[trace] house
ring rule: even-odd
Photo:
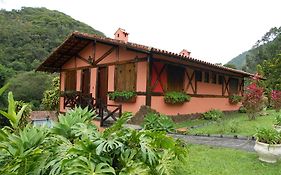
[[[128,41],[129,34],[123,29],[119,28],[115,33],[114,39],[84,33],[74,32],[57,48],[51,53],[48,57],[37,69],[37,71],[54,72],[60,73],[60,78],[61,82],[60,87],[62,93],[72,91],[78,92],[85,95],[90,99],[94,99],[110,107],[117,107],[122,105],[122,110],[136,113],[143,104],[151,107],[162,113],[170,115],[198,113],[202,113],[212,109],[219,109],[223,111],[239,110],[240,104],[233,105],[229,103],[229,95],[234,94],[243,95],[243,90],[244,78],[253,75],[246,72],[229,68],[192,58],[189,51],[183,50],[179,53],[174,53],[167,51],[134,43]],[[180,104],[169,104],[164,101],[164,94],[171,91],[185,92],[191,96],[190,101]],[[116,91],[121,92],[128,91],[135,92],[136,96],[133,100],[125,101],[116,100],[109,99],[108,94]],[[78,100],[77,96],[65,95],[60,98],[60,112],[65,112],[68,104],[75,104]],[[97,103],[90,100],[89,103]]]

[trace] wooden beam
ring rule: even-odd
[[[111,54],[116,47],[112,46],[114,47],[111,48],[100,57],[96,60],[95,60],[93,64],[96,65],[110,54]]]
[[[75,56],[77,57],[81,60],[90,65],[92,64],[89,62],[90,61],[78,54]]]
[[[147,73],[146,80],[147,78],[146,87],[146,106],[151,106],[151,82],[152,66],[152,60],[151,55],[149,55],[147,61]]]
[[[195,94],[195,88],[193,86],[192,80],[193,80],[195,73],[195,72],[194,70],[192,74],[190,77],[187,70],[185,70],[186,75],[188,79],[188,83],[185,89],[185,91],[188,91],[189,87],[189,85],[190,85],[194,94]]]

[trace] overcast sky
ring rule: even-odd
[[[19,9],[23,6],[30,7],[45,7],[52,10],[58,10],[101,31],[108,37],[112,37],[118,27],[124,28],[129,34],[129,41],[175,52],[179,52],[183,49],[191,50],[191,56],[195,58],[215,63],[225,63],[242,52],[251,48],[257,40],[261,38],[271,27],[277,27],[281,26],[281,0],[140,0],[138,1],[130,0],[40,0],[0,0],[0,8],[8,10],[15,9]]]

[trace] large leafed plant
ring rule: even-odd
[[[144,130],[138,131],[123,127],[123,126],[130,118],[132,114],[126,113],[112,126],[108,128],[103,132],[99,132],[96,127],[91,121],[95,117],[95,113],[87,109],[75,108],[64,115],[60,115],[58,123],[52,128],[28,126],[18,132],[14,132],[4,129],[0,130],[0,174],[16,174],[69,175],[73,174],[98,175],[162,175],[175,174],[176,165],[175,161],[181,160],[186,154],[186,150],[182,142],[174,140],[172,137],[167,136],[165,132],[157,132],[150,130]]]

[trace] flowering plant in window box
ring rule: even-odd
[[[164,96],[164,99],[165,103],[170,104],[183,104],[185,102],[189,102],[191,98],[187,93],[183,92],[180,92],[172,91],[170,92],[166,92]]]
[[[132,91],[115,91],[108,94],[110,100],[112,100],[118,102],[135,102],[136,100],[136,92]]]
[[[229,103],[234,105],[239,103],[240,101],[241,103],[242,97],[236,94],[232,94],[234,95],[230,95],[229,98]]]

